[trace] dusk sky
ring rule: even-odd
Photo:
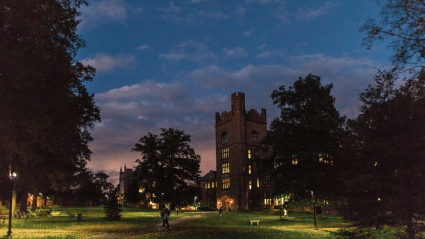
[[[377,67],[387,64],[390,51],[382,44],[367,50],[361,45],[365,34],[358,31],[368,18],[379,18],[380,6],[373,0],[314,1],[310,0],[242,0],[238,1],[198,0],[166,1],[88,0],[90,6],[79,9],[82,13],[78,32],[88,44],[87,48],[80,50],[77,59],[96,68],[97,72],[93,82],[85,84],[90,92],[95,94],[95,101],[101,110],[102,123],[97,123],[91,130],[94,141],[89,145],[94,154],[87,166],[95,172],[104,171],[110,175],[110,181],[116,184],[120,167],[134,168],[136,158],[141,158],[140,153],[130,151],[140,138],[149,132],[160,134],[160,128],[176,128],[192,136],[190,144],[201,157],[202,176],[211,170],[215,170],[215,112],[230,111],[230,97],[233,92],[245,92],[246,109],[267,109],[268,124],[279,115],[279,110],[272,102],[271,93],[281,85],[290,86],[300,77],[305,77],[310,73],[321,77],[323,85],[333,83],[334,87],[331,93],[336,99],[336,107],[342,115],[352,118],[357,117],[359,106],[358,94],[373,78]]]

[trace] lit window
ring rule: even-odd
[[[226,174],[230,172],[230,170],[229,163],[223,163],[222,166],[222,174]]]
[[[251,165],[249,165],[248,169],[248,173],[251,174]]]
[[[226,159],[229,158],[229,148],[225,148],[227,149],[223,149],[221,150],[222,154],[222,159]]]
[[[222,179],[223,189],[229,189],[230,187],[230,178],[224,178],[226,179]]]
[[[376,165],[379,163],[375,162],[374,166],[378,166]]]
[[[207,189],[208,188],[206,183],[205,185],[205,189]]]
[[[297,165],[298,164],[298,160],[297,159],[293,159],[292,161],[292,165]]]
[[[248,159],[251,159],[251,150],[248,150]]]
[[[212,188],[214,188],[214,182],[212,182],[211,185]]]
[[[249,181],[249,190],[253,189],[252,188],[252,183],[253,182]]]
[[[210,183],[206,184],[208,185],[208,188],[210,188]]]
[[[226,144],[227,142],[227,133],[225,132],[223,132],[221,136],[221,140],[222,144]]]
[[[319,158],[319,162],[322,162],[323,160],[323,158]]]
[[[257,132],[253,131],[251,137],[252,135],[252,142],[257,142]]]
[[[257,179],[257,188],[261,187],[260,186],[260,182],[258,177]]]

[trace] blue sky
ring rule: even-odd
[[[96,68],[96,76],[93,81],[86,84],[89,91],[96,94],[94,99],[101,110],[102,121],[90,129],[95,141],[90,144],[93,154],[88,166],[94,171],[106,171],[115,183],[121,166],[133,167],[140,154],[130,152],[135,143],[148,132],[159,133],[161,128],[176,128],[184,131],[192,136],[191,145],[201,157],[202,175],[215,168],[214,113],[230,110],[230,95],[234,92],[244,92],[246,96],[246,108],[259,110],[266,107],[269,123],[280,114],[277,107],[272,104],[271,93],[281,85],[290,86],[294,81],[311,73],[320,76],[323,84],[334,83],[332,94],[336,99],[336,106],[341,114],[353,119],[357,116],[359,105],[358,94],[373,77],[377,68],[387,64],[390,52],[383,46],[379,45],[367,51],[362,45],[362,39],[366,35],[358,30],[368,18],[379,18],[380,7],[375,1],[363,0],[326,1],[258,0],[219,1],[215,0],[148,1],[112,0],[89,0],[89,7],[82,7],[78,32],[87,42],[88,47],[80,50],[77,59]]]

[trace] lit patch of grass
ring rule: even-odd
[[[60,216],[37,217],[29,219],[17,219],[13,218],[12,223],[12,232],[13,238],[79,238],[85,235],[92,234],[98,234],[108,232],[114,232],[126,230],[148,224],[163,221],[158,216],[159,210],[146,210],[140,209],[122,208],[122,216],[120,221],[105,221],[103,207],[53,207],[53,212],[60,212]],[[5,224],[0,229],[0,236],[6,235],[8,230],[8,220],[5,220]],[[185,217],[188,214],[179,214],[178,216],[172,211],[171,218]],[[80,222],[77,221],[77,216],[81,213],[84,219]],[[75,214],[74,218],[69,218],[67,212]]]
[[[232,228],[236,227],[241,228],[272,228],[279,229],[287,227],[292,228],[310,228],[314,227],[314,218],[312,213],[306,212],[297,212],[289,213],[289,217],[279,217],[279,212],[271,212],[267,213],[257,212],[240,212],[238,213],[224,213],[221,217],[217,214],[184,224],[187,227],[217,227]],[[340,217],[329,215],[325,215],[323,220],[316,220],[316,224],[318,228],[339,227],[350,225]],[[260,220],[259,225],[251,225],[249,220]]]

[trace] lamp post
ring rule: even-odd
[[[195,195],[194,199],[195,209],[196,211],[196,201],[197,197]]]
[[[160,207],[161,211],[163,207],[164,208],[162,205],[162,198],[164,194],[165,193],[161,193],[160,202]]]
[[[314,193],[312,190],[311,193],[313,200],[314,214],[314,226],[313,230],[318,230],[317,226],[316,225],[316,213],[315,200]]]
[[[11,186],[10,196],[10,200],[9,217],[9,231],[7,232],[8,236],[11,236],[12,232],[11,230],[12,220],[12,214],[13,196],[13,178],[17,176],[15,172],[13,172],[13,167],[11,164],[9,172],[9,176],[11,179],[10,188]]]

